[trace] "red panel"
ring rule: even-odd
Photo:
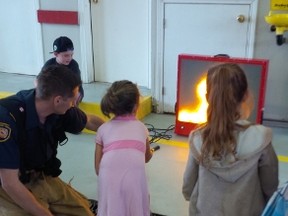
[[[78,12],[76,11],[59,11],[41,10],[37,10],[37,15],[39,24],[40,23],[44,23],[61,24],[78,25]]]
[[[191,131],[195,129],[200,125],[189,122],[185,122],[179,121],[176,117],[176,123],[174,132],[179,135],[188,136]]]

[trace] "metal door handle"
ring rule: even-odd
[[[237,16],[237,20],[239,23],[243,23],[245,20],[245,16],[243,15],[239,15]]]

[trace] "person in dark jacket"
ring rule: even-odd
[[[73,60],[74,51],[74,47],[73,43],[71,39],[65,36],[59,36],[53,43],[53,51],[50,53],[53,53],[55,57],[52,58],[47,61],[46,62],[43,67],[45,67],[51,65],[64,65],[67,67],[81,79],[81,71],[80,71],[78,62],[74,59]],[[77,105],[83,100],[84,94],[84,90],[81,84],[79,87],[79,96],[77,99]]]
[[[61,171],[61,162],[57,155],[57,147],[66,143],[67,139],[65,132],[77,134],[85,128],[96,131],[103,122],[102,118],[92,115],[87,115],[76,106],[76,102],[78,95],[79,87],[81,83],[81,79],[68,68],[61,65],[54,65],[43,68],[37,77],[37,84],[35,89],[23,90],[11,96],[0,100],[0,215],[5,216],[17,215],[26,216],[47,216],[64,215],[91,216],[96,215],[90,209],[90,202],[86,197],[75,190],[59,178]]]

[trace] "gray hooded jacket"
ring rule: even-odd
[[[189,216],[196,216],[260,216],[268,200],[277,188],[278,184],[278,160],[271,143],[272,137],[272,133],[271,129],[260,125],[252,125],[244,131],[239,132],[237,139],[237,150],[236,156],[228,155],[220,161],[213,160],[209,169],[199,165],[199,158],[202,142],[200,131],[198,130],[190,133],[189,140],[190,150],[186,168],[184,175],[182,191],[185,199],[190,202],[189,209]],[[236,121],[239,124],[250,124],[247,120]]]

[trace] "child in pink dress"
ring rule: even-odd
[[[137,85],[127,80],[115,81],[102,99],[101,104],[101,109],[104,115],[108,116],[113,115],[113,118],[99,127],[96,137],[95,165],[96,173],[98,176],[98,212],[97,216],[150,216],[149,194],[145,170],[145,164],[151,159],[152,155],[148,138],[149,133],[146,127],[141,121],[137,120],[135,115],[139,105],[140,94]]]

